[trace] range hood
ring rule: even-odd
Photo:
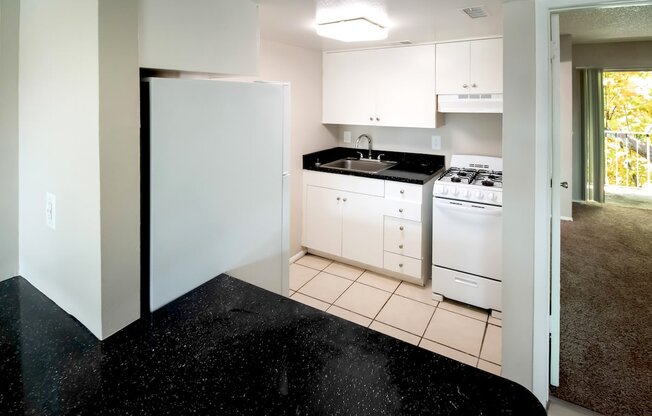
[[[452,94],[450,95],[438,95],[438,111],[442,113],[503,113],[503,94]]]

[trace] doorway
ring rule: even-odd
[[[566,158],[572,162],[572,221],[561,222],[560,252],[560,336],[559,385],[551,390],[554,396],[604,414],[652,414],[652,368],[647,357],[652,340],[652,332],[648,324],[652,319],[652,311],[647,300],[652,290],[649,274],[652,267],[649,245],[652,240],[652,226],[647,219],[650,213],[632,205],[646,205],[645,193],[649,190],[649,134],[652,130],[652,76],[648,68],[652,68],[652,29],[626,19],[652,18],[651,6],[642,5],[637,7],[568,10],[559,12],[561,33],[572,38],[573,103],[572,108],[572,157]],[[619,37],[607,26],[599,22],[608,22],[625,22],[630,27],[640,29],[636,39]],[[603,29],[589,31],[589,27]]]
[[[605,203],[636,208],[652,209],[652,142],[652,71],[605,71],[602,75],[604,127],[604,152],[605,168],[604,187]]]

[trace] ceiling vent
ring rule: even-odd
[[[482,6],[475,6],[464,8],[459,10],[465,14],[469,17],[473,19],[487,17],[488,13],[484,6],[480,5]]]

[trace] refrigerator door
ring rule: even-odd
[[[287,85],[278,84],[169,79],[150,79],[150,173],[150,309],[155,310],[221,273],[225,273],[277,293],[287,293],[288,279],[288,205],[283,176],[285,143],[288,139],[287,112]]]

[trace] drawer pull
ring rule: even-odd
[[[478,287],[478,283],[473,281],[468,280],[459,278],[456,278],[453,280],[457,283],[465,285],[472,287]]]
[[[399,245],[399,249],[403,249],[403,245],[401,245],[403,244]]]
[[[399,268],[403,268],[403,263],[399,263]]]
[[[346,202],[347,200],[347,198],[343,198],[343,202]]]
[[[399,213],[403,213],[403,209],[401,208],[399,208]]]
[[[400,231],[403,231],[404,229],[403,225],[402,227],[401,225],[399,228]]]
[[[338,197],[336,199],[337,201],[341,201],[339,200],[342,198]]]
[[[402,188],[400,191],[400,194],[404,194],[405,192]]]

